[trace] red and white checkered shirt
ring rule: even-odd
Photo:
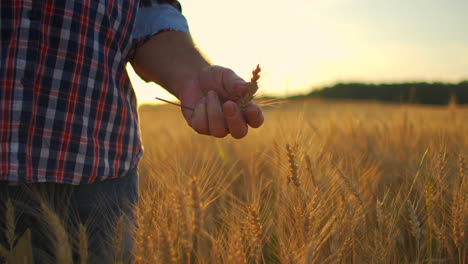
[[[159,32],[170,29],[188,32],[187,24],[176,1],[123,0],[1,0],[0,7],[0,181],[7,181],[13,184],[40,182],[51,182],[69,184],[84,184],[122,176],[130,169],[136,166],[142,154],[135,95],[130,83],[125,67],[138,43]]]

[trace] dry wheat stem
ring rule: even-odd
[[[169,101],[158,97],[155,97],[155,99],[168,103],[173,105],[178,106],[185,109],[189,110],[194,111],[194,108],[188,107],[189,106],[184,106],[180,104]]]

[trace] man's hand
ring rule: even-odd
[[[244,112],[240,111],[238,104],[241,98],[245,96],[250,84],[235,74],[232,70],[218,66],[209,66],[201,70],[197,78],[187,81],[179,90],[179,98],[183,106],[193,108],[193,111],[182,107],[182,112],[189,125],[197,132],[201,134],[210,135],[221,138],[231,134],[233,138],[240,139],[247,135],[249,125],[254,128],[261,126],[264,120],[262,111],[259,106],[252,103],[248,105]]]
[[[263,113],[257,105],[249,104],[242,113],[238,105],[239,101],[246,93],[250,83],[244,81],[231,70],[218,66],[210,66],[210,64],[195,47],[190,34],[182,32],[170,31],[156,35],[136,50],[135,58],[132,63],[136,72],[145,80],[156,82],[178,98],[183,106],[192,108],[195,110],[182,109],[183,114],[188,123],[196,132],[217,137],[224,137],[229,134],[238,139],[244,137],[248,131],[248,125],[255,128],[263,124]]]

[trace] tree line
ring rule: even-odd
[[[443,83],[439,82],[431,83],[424,82],[404,83],[377,84],[357,83],[338,83],[332,86],[310,92],[308,96],[324,98],[343,99],[373,100],[389,102],[422,104],[445,105],[450,102],[460,104],[468,104],[468,80],[457,83]]]

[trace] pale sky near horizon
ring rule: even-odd
[[[333,84],[340,81],[385,82],[412,81],[438,81],[457,82],[468,78],[468,0],[321,0],[298,0],[289,2],[276,0],[201,0],[195,1],[181,0],[184,14],[187,18],[192,36],[199,47],[213,63],[231,68],[247,80],[250,76],[250,71],[258,64],[262,65],[261,93],[268,95],[290,95],[309,92],[313,89]],[[133,73],[129,73],[140,103],[154,102],[154,96],[170,99],[172,97],[155,84],[146,84]]]

